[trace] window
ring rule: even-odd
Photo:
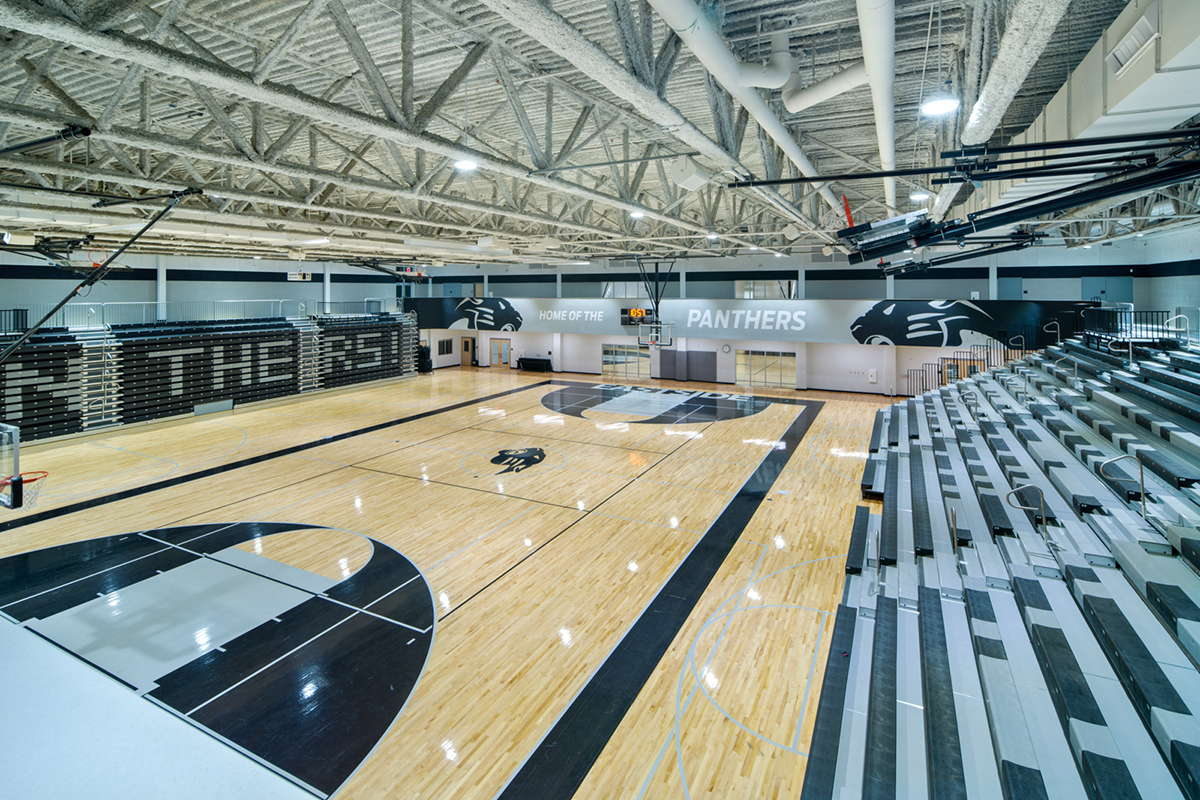
[[[796,388],[796,355],[790,353],[738,350],[736,362],[736,380],[738,384],[754,386],[775,386],[789,388]]]
[[[797,282],[793,280],[738,280],[735,285],[735,297],[742,299],[794,299],[797,292]]]
[[[632,299],[649,297],[646,287],[642,282],[638,281],[623,282],[619,281],[613,282],[605,282],[602,287],[602,297],[607,298],[627,298]]]
[[[607,378],[618,379],[647,379],[651,378],[649,348],[636,345],[612,344],[602,344],[602,375]]]
[[[438,355],[451,355],[453,352],[453,339],[438,340]]]

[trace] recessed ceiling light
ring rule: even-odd
[[[922,190],[915,190],[910,195],[910,200],[917,202],[923,202],[930,199],[931,195],[929,193]]]
[[[472,171],[478,168],[477,163],[473,161],[464,159],[456,162],[454,165],[456,169],[464,171]]]
[[[921,113],[928,116],[940,116],[948,114],[958,109],[960,102],[956,97],[944,94],[938,94],[930,97],[921,103],[920,109]]]
[[[630,211],[630,216],[635,219],[639,219],[644,217],[644,212],[640,211]]]

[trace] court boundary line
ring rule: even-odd
[[[0,532],[44,521],[188,483],[319,447],[450,411],[454,411],[478,403],[553,384],[557,381],[545,381],[418,413],[410,416],[349,431],[262,454],[223,465],[86,500],[69,505],[51,509],[0,524]]]
[[[496,795],[497,800],[527,796],[528,786],[537,783],[542,798],[571,798],[582,784],[678,634],[764,499],[769,488],[749,488],[772,471],[771,486],[788,464],[825,404],[821,401],[792,400],[784,403],[801,407],[784,436],[795,435],[795,445],[783,451],[770,450],[723,511],[662,584],[658,591],[586,680]],[[706,578],[688,584],[696,588],[695,596],[679,616],[678,624],[666,639],[653,644],[654,655],[648,671],[623,681],[626,688],[636,683],[631,696],[614,700],[610,694],[606,695],[607,713],[599,715],[584,709],[593,693],[607,692],[601,684],[613,680],[613,673],[625,668],[625,650],[652,618],[662,627],[661,605],[688,599],[671,595],[670,591],[683,573],[697,570],[709,573]],[[579,729],[570,723],[570,716],[590,713],[589,736],[599,734],[599,739],[586,744],[578,741]],[[735,531],[723,530],[734,520],[725,520],[726,515],[740,516],[746,517]],[[744,504],[748,507],[732,511],[734,504]],[[702,564],[708,554],[716,563]],[[564,739],[569,740],[566,747],[556,747]]]

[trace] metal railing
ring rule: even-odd
[[[1042,326],[1043,332],[1052,333],[1055,335],[1055,344],[1061,344],[1062,335],[1061,324],[1056,320]]]
[[[1153,343],[1163,339],[1177,338],[1179,330],[1171,327],[1171,321],[1182,315],[1164,311],[1137,311],[1130,304],[1120,307],[1084,308],[1084,333],[1102,339],[1135,340],[1141,342]]]
[[[1050,536],[1047,525],[1047,520],[1045,509],[1044,495],[1040,487],[1032,483],[1013,488],[1005,497],[1005,501],[1012,507],[1016,509],[1036,512],[1040,514],[1041,533],[1048,548],[1055,549],[1059,547]],[[1012,497],[1027,489],[1033,489],[1038,493],[1039,507],[1026,506],[1012,501]]]
[[[1105,472],[1105,468],[1109,465],[1125,459],[1132,459],[1136,461],[1138,465],[1142,515],[1143,519],[1147,519],[1146,500],[1146,496],[1144,478],[1144,467],[1139,451],[1139,455],[1129,454],[1123,454],[1107,460],[1101,463],[1098,468],[1098,474],[1111,480],[1118,480],[1120,479]]]
[[[1067,355],[1056,360],[1051,364],[1052,368],[1057,368],[1058,364],[1069,359],[1073,364],[1073,373],[1072,388],[1078,389],[1078,367],[1079,363],[1076,357],[1072,355]]]
[[[970,399],[971,413],[972,418],[978,420],[978,410],[979,396],[977,392],[973,390],[968,392],[960,394],[960,400],[964,406],[968,406],[968,399]]]
[[[1026,406],[1029,393],[1029,378],[1027,373],[1023,375],[1008,375],[1003,381],[1003,385],[1012,393],[1014,397],[1022,406]],[[1023,379],[1023,385],[1017,386],[1021,391],[1021,396],[1017,398],[1017,393],[1012,391],[1011,385],[1015,379],[1019,384]]]
[[[1119,355],[1124,352],[1129,364],[1132,365],[1134,361],[1133,352],[1133,340],[1109,340],[1106,345],[1108,351],[1115,354]]]
[[[1190,329],[1190,320],[1186,314],[1178,314],[1167,319],[1166,323],[1168,332],[1175,333],[1181,332],[1180,328],[1174,327],[1172,323],[1178,320],[1182,320],[1184,324],[1182,330],[1184,334],[1183,345],[1184,349],[1190,349],[1191,338]]]

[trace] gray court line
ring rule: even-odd
[[[481,541],[491,536],[492,534],[501,530],[527,514],[531,513],[534,509],[534,506],[525,510],[508,520],[500,524],[494,528],[458,550],[448,555],[430,567],[431,571],[437,568],[446,562],[469,549]]]
[[[339,485],[330,487],[324,491],[314,493],[298,499],[294,501],[265,511],[251,518],[245,521],[253,521],[260,520],[267,516],[272,515],[278,512],[291,507],[343,489],[366,480],[366,475]]]
[[[687,786],[685,773],[682,758],[682,751],[681,742],[678,733],[680,729],[681,725],[682,712],[679,705],[682,694],[683,679],[687,671],[687,666],[688,658],[685,657],[685,662],[680,672],[680,676],[677,689],[676,706],[676,721],[673,736],[676,742],[676,749],[677,767],[680,772],[680,777],[683,790],[686,798],[690,799],[690,793]],[[806,561],[791,565],[764,576],[753,583],[761,582],[781,573],[794,569],[823,561],[840,558],[845,558],[845,555],[832,555]],[[690,706],[691,701],[694,697],[697,689],[704,691],[698,679],[697,679],[687,702],[687,706]],[[780,606],[783,607],[788,607],[828,614],[829,612],[819,609],[800,606]],[[714,702],[713,705],[725,716],[737,724],[741,725],[728,716],[721,707]],[[783,749],[806,756],[808,754],[799,753],[798,748],[795,750],[782,745],[778,745]],[[718,607],[718,612],[733,598],[732,596]],[[758,735],[742,726],[749,733],[757,738],[766,738]],[[711,616],[709,621],[705,623],[705,628],[714,620]],[[671,737],[670,736],[664,744],[664,748],[670,743]],[[737,613],[738,609],[736,608],[728,614]],[[692,651],[694,654],[694,646],[695,640],[693,640],[693,646]],[[697,633],[697,639],[703,630]],[[685,706],[684,711],[688,708]],[[710,696],[710,703],[712,700]]]
[[[667,749],[675,738],[678,726],[666,738],[636,799],[642,800],[655,774]],[[768,549],[766,544],[746,542],[759,546],[762,550],[745,585],[732,598],[728,598],[718,607],[718,611],[726,605],[730,599],[736,599],[736,603],[740,605],[741,599],[749,589],[755,581],[754,577]],[[706,666],[709,665],[726,633],[728,628],[728,620],[706,660]],[[697,690],[693,685],[683,709],[684,714],[688,710]]]
[[[823,611],[817,640],[810,663],[809,673],[807,678],[805,691],[793,739],[792,747],[797,748],[810,694],[816,663],[818,661],[825,628],[828,621],[829,611]]]
[[[602,511],[598,508],[586,513],[630,522],[668,528],[669,530],[695,534],[701,534],[705,532],[679,526],[673,527],[666,523],[630,518]],[[612,498],[606,498],[605,502]]]

